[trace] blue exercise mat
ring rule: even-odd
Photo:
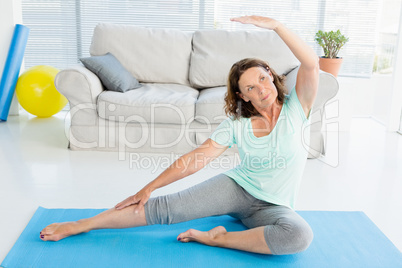
[[[305,252],[293,255],[273,256],[250,253],[231,249],[210,247],[195,242],[183,243],[176,241],[176,236],[190,228],[206,231],[222,224],[229,231],[239,231],[247,229],[239,221],[229,216],[210,217],[172,225],[160,225],[148,226],[126,229],[115,229],[97,230],[64,239],[58,242],[44,242],[39,239],[39,232],[46,226],[54,222],[72,221],[93,216],[103,211],[102,209],[47,209],[39,207],[35,214],[1,265],[6,268],[11,267],[220,267],[343,267],[402,267],[402,254],[370,220],[363,212],[338,212],[304,211],[297,212],[311,225],[315,235],[313,242]]]
[[[7,120],[11,103],[15,90],[21,66],[23,59],[26,46],[28,39],[29,31],[28,27],[18,24],[15,27],[9,50],[7,58],[4,67],[2,76],[0,82],[0,120],[6,121]]]

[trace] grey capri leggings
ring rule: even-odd
[[[251,195],[232,179],[224,174],[219,174],[206,181],[180,192],[164,196],[149,199],[145,206],[145,212],[146,220],[148,225],[159,224],[172,224],[210,216],[229,215],[240,220],[247,228],[253,228],[265,226],[264,233],[266,243],[273,254],[277,255],[298,253],[307,249],[313,238],[313,233],[307,222],[293,210],[287,207],[273,204],[257,199]]]

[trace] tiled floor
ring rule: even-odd
[[[128,155],[125,160],[119,160],[117,153],[95,152],[80,152],[68,150],[65,132],[65,113],[60,113],[52,118],[40,119],[24,113],[19,116],[10,116],[8,121],[0,123],[0,258],[2,261],[32,216],[38,206],[50,208],[108,208],[137,192],[140,188],[157,176],[178,157],[172,154],[160,155],[141,154],[141,158],[134,154]],[[305,171],[296,210],[321,210],[364,211],[371,219],[401,251],[402,244],[402,135],[386,132],[384,127],[372,119],[353,119],[350,132],[330,132],[328,138],[332,142],[325,158],[308,160]],[[154,196],[166,194],[184,189],[209,178],[233,166],[217,161],[197,173],[153,193]]]

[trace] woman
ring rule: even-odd
[[[125,228],[155,224],[171,224],[208,216],[228,214],[241,220],[250,229],[239,232],[227,232],[223,225],[206,232],[191,229],[178,235],[177,239],[182,242],[196,241],[207,245],[223,247],[265,254],[292,254],[305,250],[312,241],[313,235],[310,227],[293,209],[296,195],[307,157],[307,152],[303,147],[301,136],[302,131],[307,132],[308,118],[318,89],[318,59],[313,50],[282,24],[274,19],[256,16],[247,16],[232,19],[232,21],[249,24],[275,31],[291,50],[301,63],[295,88],[287,95],[282,79],[265,62],[253,59],[246,59],[234,64],[229,74],[228,89],[226,100],[226,113],[231,116],[219,125],[218,129],[198,148],[182,156],[160,175],[137,193],[118,204],[113,208],[91,218],[72,222],[52,224],[43,229],[40,235],[42,240],[58,241],[68,236],[103,228]],[[212,178],[200,184],[179,193],[150,199],[151,192],[196,172],[220,155],[234,143],[238,144],[239,152],[243,162],[240,166]],[[236,134],[240,128],[250,132],[244,136]],[[205,161],[199,166],[200,154]],[[190,163],[186,169],[185,163]]]

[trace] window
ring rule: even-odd
[[[378,74],[392,74],[395,61],[395,52],[397,45],[398,33],[400,16],[401,4],[401,0],[383,0],[382,5],[380,18],[377,36],[378,38],[378,42],[375,53],[375,58],[374,62],[373,71]]]
[[[379,0],[355,0],[351,1],[333,0],[304,0],[282,1],[261,1],[255,0],[249,1],[217,0],[215,3],[215,19],[218,28],[236,30],[242,28],[246,28],[242,25],[234,24],[228,21],[230,17],[241,15],[252,15],[250,14],[263,15],[272,14],[272,17],[282,22],[295,32],[306,42],[312,47],[316,49],[317,55],[322,56],[323,54],[322,48],[315,43],[315,33],[319,30],[329,31],[340,29],[345,36],[349,37],[349,41],[341,50],[338,56],[343,57],[344,61],[339,75],[344,76],[367,77],[371,76],[376,44],[376,36],[375,31],[377,24],[378,16]],[[252,26],[246,29],[255,29]]]
[[[28,26],[31,30],[25,56],[25,63],[26,67],[42,64],[51,65],[61,69],[77,64],[80,57],[88,56],[89,47],[93,30],[98,22],[109,22],[159,28],[173,28],[189,31],[215,28],[233,30],[244,29],[259,30],[255,27],[242,25],[230,22],[229,18],[242,15],[248,15],[252,14],[270,16],[281,21],[298,34],[310,45],[316,49],[317,55],[322,55],[322,50],[314,41],[315,33],[319,30],[339,30],[351,39],[339,53],[345,59],[339,75],[367,77],[371,75],[373,67],[376,44],[376,36],[375,32],[379,5],[380,0],[311,0],[267,1],[251,0],[247,1],[235,0],[173,0],[165,1],[127,0],[61,0],[57,1],[43,0],[22,0],[24,24]]]

